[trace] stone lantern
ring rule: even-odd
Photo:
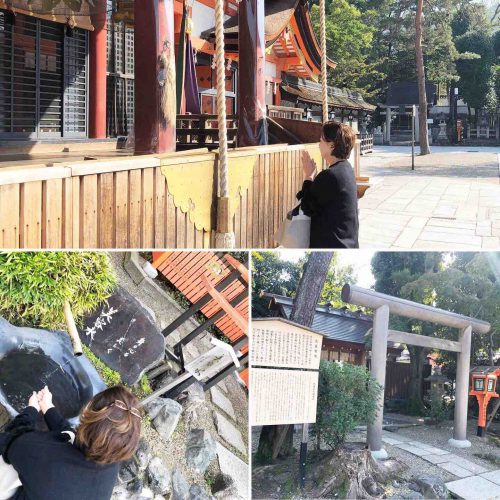
[[[445,384],[451,382],[446,376],[442,375],[440,366],[433,367],[432,374],[424,380],[427,382],[430,382],[430,394],[438,398],[442,399],[445,394]]]

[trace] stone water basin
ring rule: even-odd
[[[57,409],[73,425],[77,425],[80,409],[96,394],[106,388],[106,386],[88,359],[84,356],[75,357],[69,336],[64,332],[14,326],[0,316],[0,403],[7,411],[11,417],[15,417],[26,405],[31,394],[47,385],[53,394],[53,402]]]

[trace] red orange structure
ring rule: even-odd
[[[482,366],[478,367],[474,367],[471,371],[470,389],[469,394],[471,396],[475,396],[478,402],[479,409],[477,435],[482,436],[486,426],[487,410],[490,400],[499,397],[499,395],[496,388],[498,379],[500,376],[500,367]]]
[[[193,304],[200,304],[200,311],[208,320],[204,327],[214,324],[233,347],[240,350],[242,354],[248,353],[247,325],[249,314],[248,283],[248,269],[230,254],[210,252],[185,251],[187,252],[153,252],[153,266],[160,273]],[[248,369],[246,368],[240,372],[240,376],[246,383],[248,380]],[[199,303],[208,293],[210,297],[203,305]],[[170,327],[163,334],[168,334]],[[172,329],[176,323],[171,325]]]

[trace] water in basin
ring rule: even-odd
[[[73,379],[62,366],[50,358],[40,349],[32,350],[20,349],[7,353],[0,361],[0,386],[10,404],[19,412],[25,408],[33,391],[39,391],[47,384],[53,395],[53,402],[58,410],[64,417],[69,419],[78,416],[81,406],[81,398],[78,388]]]

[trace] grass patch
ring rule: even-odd
[[[119,373],[115,371],[110,368],[95,355],[87,346],[83,345],[83,351],[85,355],[89,360],[97,371],[106,384],[107,386],[111,386],[121,384],[121,377]]]
[[[95,368],[105,383],[108,387],[121,384],[126,387],[140,400],[151,394],[153,392],[146,375],[143,376],[138,383],[131,387],[122,382],[120,373],[112,369],[108,366],[99,358],[85,345],[83,347],[83,352]]]
[[[212,474],[207,471],[204,476],[204,479],[206,484],[210,490],[211,492],[215,483],[215,479],[212,475]]]

